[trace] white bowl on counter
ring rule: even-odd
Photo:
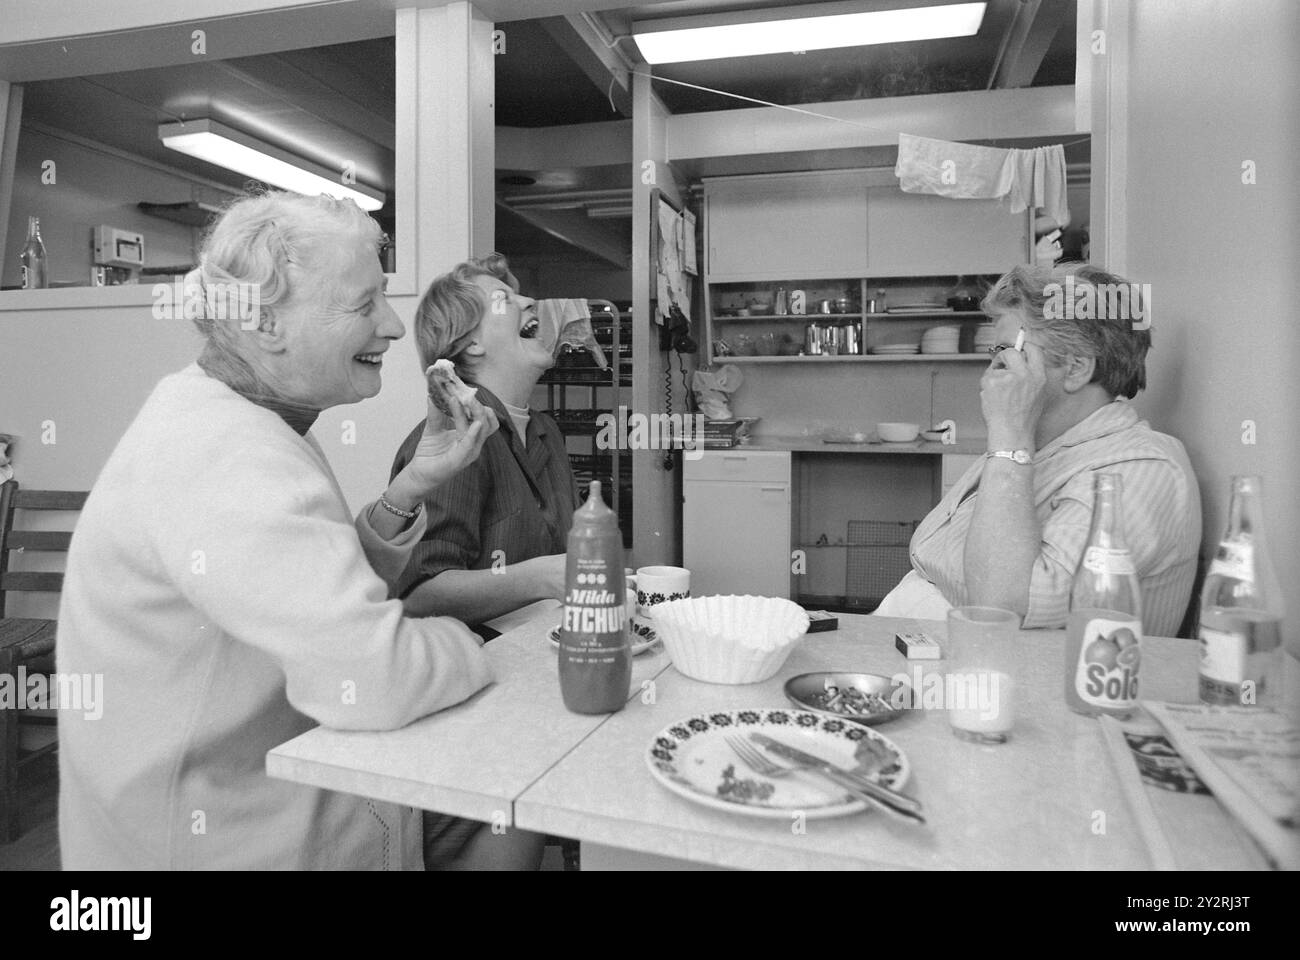
[[[707,682],[723,684],[745,684],[763,682],[780,670],[792,650],[808,629],[809,617],[804,609],[791,601],[779,598],[728,595],[685,598],[657,605],[654,614],[655,629],[676,669],[688,677]]]
[[[920,424],[899,422],[877,423],[877,434],[882,442],[895,443],[910,442],[916,440],[920,432]]]

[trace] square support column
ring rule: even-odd
[[[405,9],[397,11],[399,51],[404,37],[414,35],[413,70],[399,72],[398,83],[412,87],[398,96],[414,99],[413,128],[406,125],[399,109],[399,153],[405,144],[413,144],[415,202],[406,207],[414,213],[417,295],[437,276],[465,258],[487,254],[495,247],[495,170],[493,25],[470,3],[458,2],[431,9]]]

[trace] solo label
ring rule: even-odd
[[[1097,618],[1088,621],[1084,629],[1075,676],[1075,690],[1082,701],[1093,706],[1112,709],[1132,708],[1138,698],[1138,675],[1141,658],[1141,623],[1137,620],[1114,620]]]

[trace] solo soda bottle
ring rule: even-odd
[[[1072,586],[1067,632],[1065,672],[1065,701],[1073,711],[1090,716],[1105,714],[1126,718],[1135,708],[1138,700],[1138,674],[1141,661],[1142,617],[1140,587],[1134,563],[1123,536],[1122,478],[1115,474],[1097,474],[1094,481],[1094,508],[1088,541]]]
[[[1202,702],[1216,704],[1255,705],[1265,689],[1266,677],[1279,659],[1280,643],[1281,595],[1264,542],[1260,478],[1256,476],[1234,476],[1233,480],[1227,528],[1208,571],[1202,591],[1198,635],[1201,647],[1198,689]]]
[[[591,481],[587,502],[575,512],[568,540],[563,615],[559,637],[559,678],[564,705],[571,711],[586,714],[610,713],[623,709],[630,691],[632,657],[627,625],[622,538],[615,513],[602,502],[600,481]]]

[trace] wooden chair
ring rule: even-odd
[[[28,531],[12,529],[15,510],[80,511],[85,503],[87,492],[21,490],[15,480],[0,484],[0,676],[10,676],[17,692],[18,667],[26,667],[26,674],[53,673],[56,620],[4,617],[7,592],[60,592],[64,574],[57,572],[21,572],[9,570],[9,553],[15,551],[67,552],[72,537],[71,531]],[[0,708],[0,844],[18,838],[18,778],[20,768],[57,748],[57,738],[32,750],[21,749],[19,727],[47,727],[56,724],[52,712],[47,716],[21,710]]]

